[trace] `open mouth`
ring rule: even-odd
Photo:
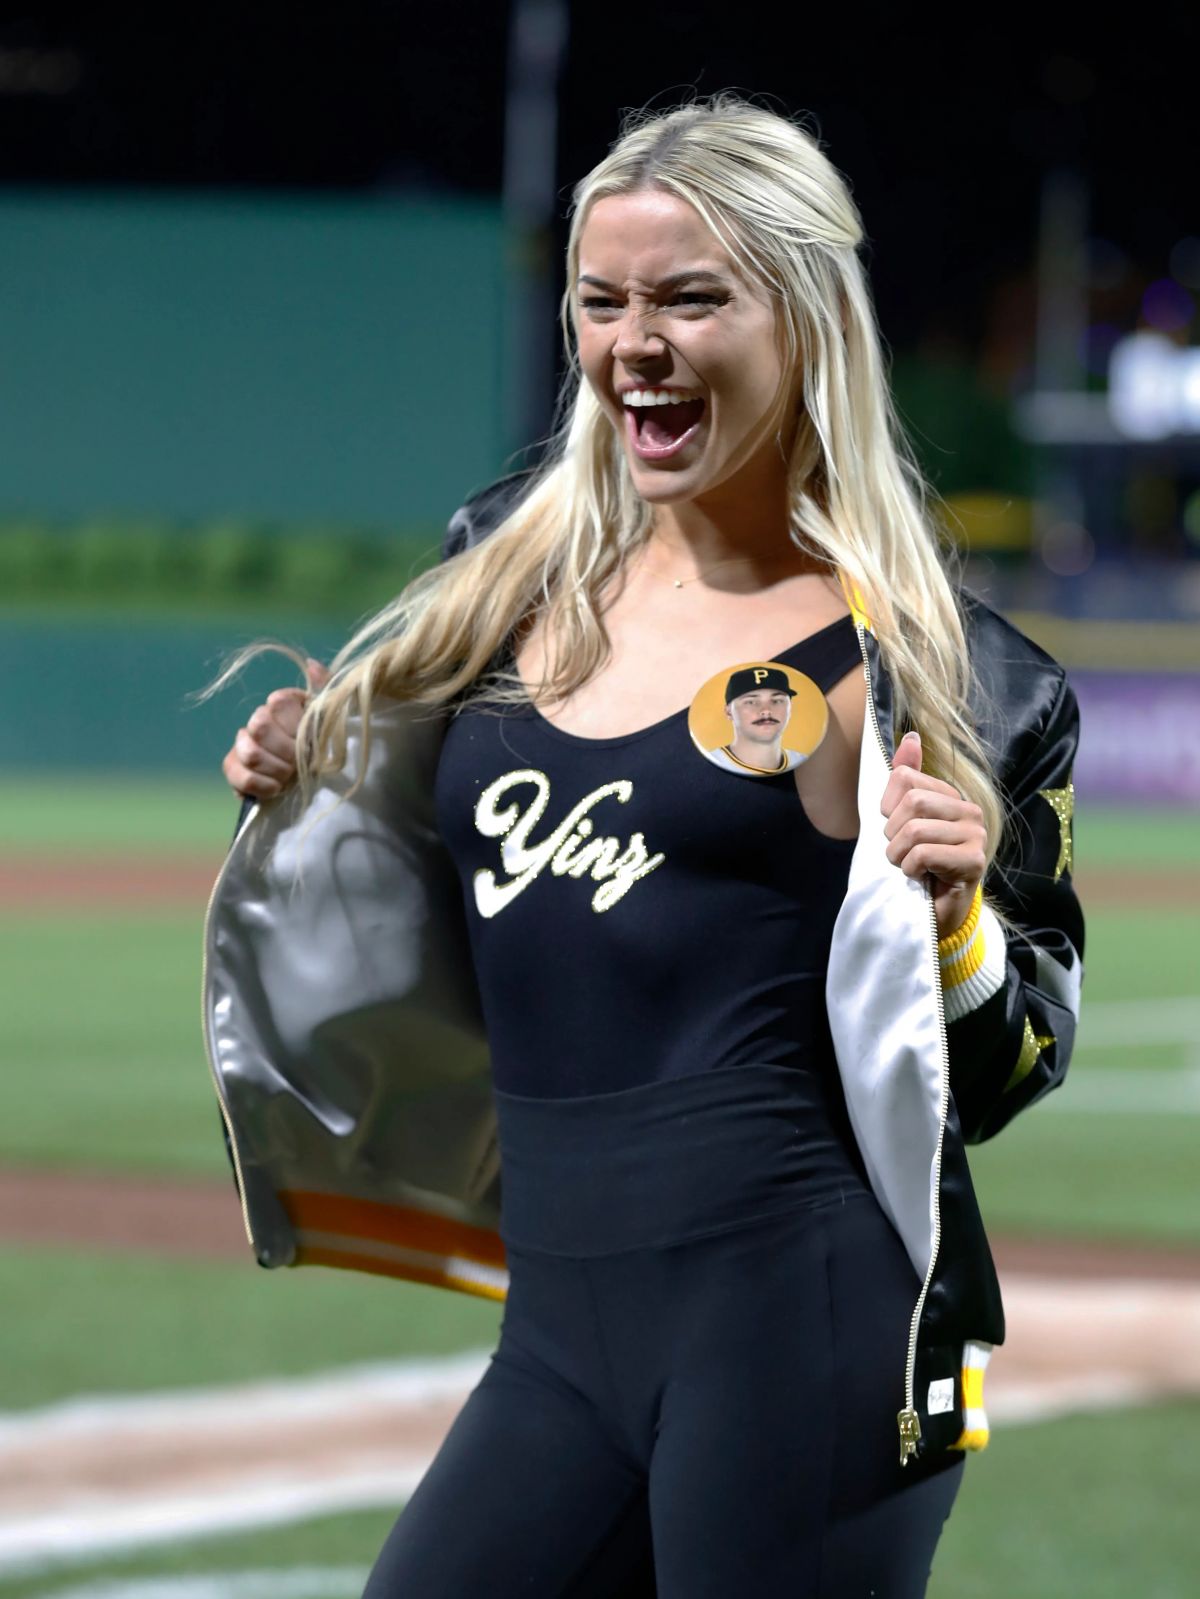
[[[674,401],[635,405],[626,403],[626,425],[631,443],[636,453],[645,458],[660,458],[675,453],[692,434],[698,425],[705,408],[704,398],[697,397]]]

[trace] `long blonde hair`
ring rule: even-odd
[[[369,712],[377,695],[437,709],[468,694],[499,704],[524,700],[527,692],[504,650],[520,623],[537,618],[546,640],[547,671],[536,693],[551,700],[567,696],[601,667],[611,649],[599,606],[606,585],[651,531],[651,509],[634,491],[619,436],[580,372],[574,341],[580,235],[594,201],[656,187],[692,205],[746,273],[767,287],[777,303],[791,371],[803,370],[802,412],[787,464],[791,541],[859,588],[895,685],[897,726],[914,725],[922,733],[923,764],[981,807],[992,861],[1003,829],[1003,810],[987,756],[970,720],[971,667],[945,548],[927,508],[932,497],[894,411],[869,289],[857,252],[865,232],[847,186],[807,128],[732,94],[723,93],[672,110],[630,117],[613,149],[574,189],[562,321],[571,365],[558,406],[562,421],[527,491],[488,537],[420,576],[352,638],[334,661],[331,681],[309,704],[297,739],[302,783],[345,764],[347,716],[356,711],[369,738]]]

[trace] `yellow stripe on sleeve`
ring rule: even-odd
[[[961,1373],[963,1416],[963,1429],[952,1448],[977,1452],[987,1448],[990,1437],[989,1423],[984,1407],[984,1375],[992,1350],[990,1345],[969,1340],[964,1346]]]
[[[954,988],[966,982],[980,970],[986,957],[986,943],[981,928],[967,947],[948,960],[943,960],[941,964],[942,983],[944,988]]]
[[[955,932],[938,941],[938,949],[939,957],[943,964],[971,943],[978,927],[982,908],[982,883],[977,885],[968,913],[964,921]]]

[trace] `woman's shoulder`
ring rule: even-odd
[[[992,607],[979,595],[964,585],[958,590],[968,647],[973,659],[985,657],[989,659],[1010,657],[1015,661],[1026,662],[1061,676],[1065,669],[1052,655],[1001,613]]]

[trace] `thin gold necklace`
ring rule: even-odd
[[[650,574],[660,578],[678,588],[699,580],[723,566],[740,562],[754,561],[760,558],[750,556],[729,558],[714,564],[695,574],[685,579],[676,578],[672,579],[654,568],[643,565]]]

